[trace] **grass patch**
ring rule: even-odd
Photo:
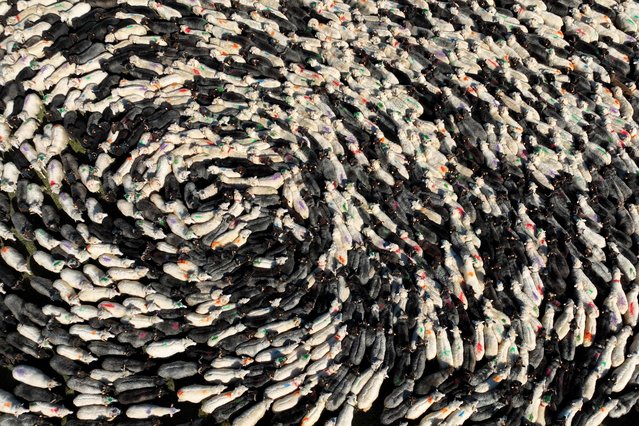
[[[69,145],[73,151],[77,153],[86,154],[87,151],[86,150],[79,142],[73,139],[69,138]]]
[[[37,249],[34,243],[30,241],[24,239],[16,229],[12,227],[11,229],[17,239],[25,248],[31,257],[36,251],[38,250]]]

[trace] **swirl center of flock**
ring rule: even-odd
[[[639,399],[638,283],[639,177],[639,2],[608,0],[426,0],[373,1],[243,0],[0,0],[0,367],[0,425],[177,424],[421,424],[595,424],[627,414]]]

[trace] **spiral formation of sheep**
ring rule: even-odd
[[[639,2],[610,0],[378,0],[87,0],[0,0],[0,277],[2,296],[0,300],[0,425],[116,423],[130,425],[165,424],[349,424],[362,412],[379,412],[371,424],[593,424],[628,413],[639,399],[638,279],[639,189]]]

